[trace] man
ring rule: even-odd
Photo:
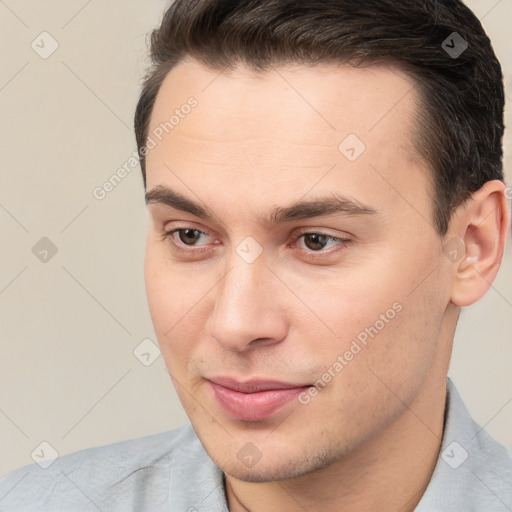
[[[151,38],[153,62],[136,109],[135,125],[149,214],[145,272],[149,307],[163,356],[191,424],[173,431],[79,452],[59,458],[50,468],[26,467],[9,474],[0,484],[0,510],[303,511],[512,511],[512,455],[473,421],[447,374],[459,309],[477,302],[488,291],[500,267],[510,223],[508,193],[502,175],[503,91],[501,68],[478,20],[459,0],[398,2],[390,0],[276,0],[226,1],[176,0]]]

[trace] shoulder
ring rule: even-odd
[[[475,512],[510,512],[512,508],[512,453],[487,433],[484,428],[477,424],[471,416],[452,381],[448,378],[447,387],[447,402],[445,414],[445,428],[438,460],[434,473],[416,512],[429,512],[433,510],[443,510],[449,506],[450,510],[457,511],[471,510]]]
[[[485,431],[482,427],[473,422],[474,428],[471,437],[462,438],[461,444],[454,440],[452,447],[444,453],[446,461],[454,449],[462,452],[461,466],[455,468],[455,473],[459,469],[465,475],[467,483],[466,490],[472,497],[473,502],[479,506],[478,510],[492,510],[496,512],[509,512],[512,508],[512,452],[498,442]]]
[[[161,504],[168,503],[169,481],[173,466],[187,464],[187,460],[201,459],[206,455],[190,424],[178,429],[82,450],[56,458],[46,470],[35,463],[16,469],[0,479],[0,511],[73,510],[127,510],[138,509],[134,504],[143,499],[155,509]]]

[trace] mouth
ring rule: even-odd
[[[308,389],[311,385],[296,384],[272,380],[253,380],[241,382],[225,377],[216,377],[207,379],[216,401],[227,415],[234,419],[245,421],[261,421],[273,415],[296,398],[299,394]]]

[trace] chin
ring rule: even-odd
[[[234,465],[231,458],[226,465],[224,460],[218,460],[210,455],[213,460],[225,473],[231,477],[241,481],[253,483],[262,483],[294,479],[319,470],[331,465],[336,459],[336,455],[331,450],[324,453],[316,453],[311,457],[304,453],[294,453],[287,459],[264,460],[264,456],[252,467],[246,467],[244,464],[237,461]]]
[[[238,465],[231,467],[223,468],[219,466],[229,476],[238,480],[251,483],[265,483],[292,479],[305,474],[296,467],[294,468],[284,467],[282,463],[276,464],[267,464],[264,465],[262,463],[259,467],[247,468]]]

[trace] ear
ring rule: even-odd
[[[499,180],[492,180],[484,184],[461,208],[457,215],[457,235],[459,246],[465,246],[465,254],[457,261],[453,283],[451,301],[458,306],[463,307],[468,306],[478,301],[487,293],[497,274],[501,264],[506,245],[510,232],[510,213],[509,202],[511,189]]]

